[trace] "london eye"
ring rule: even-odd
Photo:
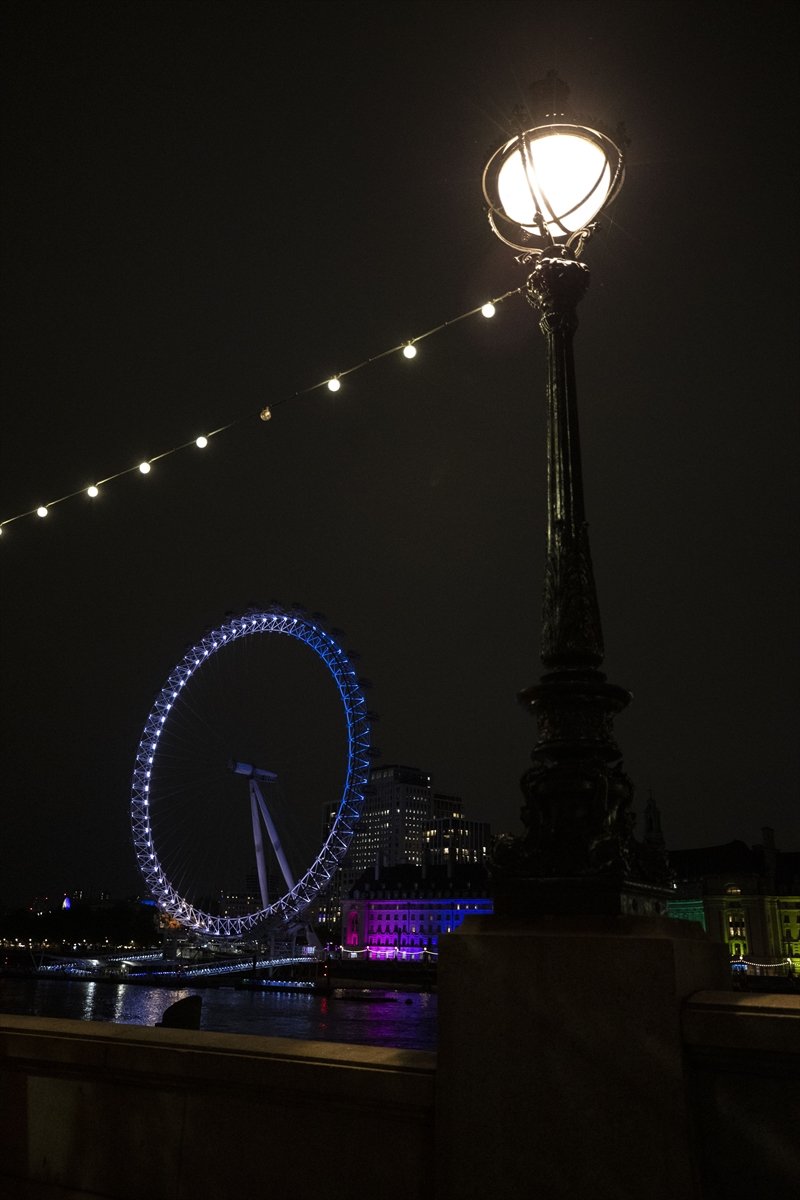
[[[370,726],[364,687],[351,658],[316,615],[271,605],[226,620],[186,650],[156,697],[139,742],[132,782],[131,823],[135,852],[145,884],[162,912],[196,934],[233,940],[256,936],[262,929],[288,926],[302,917],[324,891],[348,849],[361,812],[370,763]]]

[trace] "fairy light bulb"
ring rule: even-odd
[[[386,350],[384,354],[395,353],[397,349],[401,349],[404,357],[409,360],[417,357],[416,339],[409,339],[399,347],[395,347],[391,350]],[[462,317],[470,316],[472,313],[480,311],[484,317],[494,316],[496,311],[495,304],[489,301],[479,309],[473,309],[471,313],[463,313]],[[326,386],[331,393],[337,393],[341,388],[341,379],[339,375],[335,375],[324,381]],[[152,462],[144,460],[135,467],[129,467],[128,471],[138,470],[142,475],[151,474]],[[94,500],[99,494],[101,485],[93,484],[84,488],[84,494]],[[199,435],[194,440],[195,447],[203,449],[208,446],[211,435]],[[265,422],[272,419],[272,412],[269,406],[264,406],[259,413],[260,419]],[[49,514],[49,506],[41,505],[33,511],[42,519]],[[355,366],[348,367],[343,374],[347,374],[371,363],[374,359],[369,359]],[[449,321],[420,335],[423,338],[435,333],[453,322]],[[174,453],[173,449],[157,455],[152,461],[157,461]],[[107,483],[116,478],[116,474],[104,478],[103,483]],[[6,521],[0,524],[0,535],[4,532],[3,525],[10,522]],[[27,513],[20,513],[8,520],[16,520],[18,516],[23,516]],[[183,449],[192,443],[188,442],[176,449]],[[220,429],[214,432],[219,433],[224,430]],[[507,296],[503,296],[499,299],[504,300]],[[383,355],[378,355],[374,357],[383,357]],[[71,494],[77,495],[79,491]],[[61,501],[53,501],[54,504]]]

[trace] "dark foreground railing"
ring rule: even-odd
[[[687,1082],[694,1144],[697,1148],[704,1200],[721,1198],[797,1195],[800,1187],[800,997],[791,995],[709,991],[694,995],[684,1007],[682,1026],[687,1063]]]
[[[53,1019],[0,1016],[0,1195],[3,1199],[136,1200],[205,1200],[250,1196],[350,1198],[361,1195],[403,1200],[431,1195],[424,1189],[433,1167],[434,1055],[426,1052]]]
[[[487,1073],[475,1081],[476,1097],[447,1096],[454,1072],[439,1072],[436,1055],[425,1052],[41,1018],[0,1016],[0,1197],[16,1200],[203,1200],[259,1195],[346,1200],[361,1196],[393,1200],[453,1200],[456,1195],[495,1197],[462,1181],[454,1191],[440,1165],[462,1155],[487,1165],[487,1177],[502,1176],[507,1160],[522,1156],[530,1173],[530,1197],[540,1200],[570,1195],[566,1180],[585,1144],[583,1122],[619,1146],[619,1166],[633,1153],[625,1128],[611,1128],[602,1108],[584,1113],[581,1080],[531,1079],[530,1101],[502,1109],[509,1080]],[[800,998],[702,990],[683,1002],[680,1013],[687,1117],[701,1199],[796,1195],[800,1117]],[[656,1174],[621,1188],[612,1153],[596,1165],[591,1200],[632,1196],[645,1197],[658,1191]],[[519,1130],[535,1130],[545,1119],[553,1133],[555,1171],[532,1155]],[[469,1100],[486,1121],[501,1104],[499,1128],[509,1130],[507,1145],[482,1138],[480,1124],[468,1125]],[[560,1022],[553,1022],[548,1062],[569,1061],[577,1048]],[[605,1020],[600,1011],[583,1051],[574,1061],[593,1071],[592,1054]],[[647,1095],[630,1097],[644,1110],[660,1086],[657,1055],[648,1071]],[[465,1127],[445,1144],[447,1113],[464,1112]],[[623,1071],[629,1071],[638,1028],[627,1023]],[[497,1020],[502,1021],[503,1002],[524,1007],[527,998],[519,991],[497,999]],[[610,1093],[627,1085],[621,1075],[598,1083]],[[560,1094],[566,1097],[564,1113],[554,1113]],[[476,996],[464,993],[464,1005],[476,1004]],[[567,1013],[570,1003],[563,996],[556,1003]],[[490,1033],[502,1043],[503,1027]]]

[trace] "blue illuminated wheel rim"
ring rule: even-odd
[[[330,881],[348,849],[362,810],[370,763],[370,737],[369,714],[359,678],[347,654],[328,631],[312,618],[274,606],[263,610],[251,610],[220,625],[187,651],[180,663],[171,672],[148,717],[137,751],[131,791],[131,825],[136,858],[145,883],[162,912],[188,929],[207,936],[234,939],[248,937],[264,924],[285,925],[300,917]],[[191,678],[216,654],[239,639],[282,635],[305,643],[321,660],[336,685],[343,709],[347,733],[347,764],[343,790],[330,831],[314,861],[291,890],[268,906],[240,916],[213,915],[185,899],[168,878],[155,844],[151,816],[151,781],[157,762],[162,738]]]

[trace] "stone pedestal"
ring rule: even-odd
[[[712,943],[697,925],[665,918],[622,916],[603,917],[467,918],[457,932],[439,942],[439,1050],[437,1080],[437,1200],[522,1200],[690,1200],[699,1195],[690,1146],[680,1025],[681,1002],[697,990],[727,986],[723,948]]]

